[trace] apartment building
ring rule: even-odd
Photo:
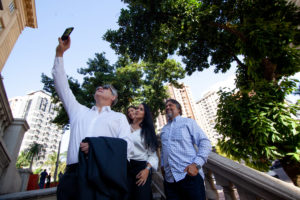
[[[198,122],[199,121],[199,117],[197,111],[196,106],[192,97],[191,91],[189,87],[183,84],[182,83],[182,88],[177,88],[170,84],[168,86],[168,90],[169,98],[175,99],[176,100],[181,104],[182,108],[182,116],[185,117],[191,118],[197,121]],[[162,112],[158,117],[156,123],[156,127],[158,131],[159,132],[167,122],[166,116],[164,113],[164,111],[162,111]]]
[[[56,125],[50,122],[56,117],[57,113],[55,109],[58,105],[51,103],[51,96],[43,91],[35,91],[37,92],[32,92],[22,97],[16,97],[8,100],[9,101],[14,118],[20,118],[24,119],[29,123],[30,129],[25,133],[20,150],[20,152],[24,150],[30,146],[33,142],[37,142],[43,145],[43,151],[40,155],[37,161],[35,162],[33,167],[34,169],[42,166],[48,158],[48,156],[52,154],[58,150],[59,142],[61,140],[62,130]]]

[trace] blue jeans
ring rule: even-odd
[[[192,176],[186,175],[184,179],[180,180],[181,181],[171,183],[164,181],[164,187],[167,200],[206,200],[206,197],[204,183],[203,179],[198,173],[196,176]]]

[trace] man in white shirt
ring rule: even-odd
[[[127,155],[130,155],[132,151],[132,142],[130,138],[130,127],[126,117],[124,114],[110,110],[112,106],[116,104],[118,95],[116,89],[111,85],[98,86],[94,95],[95,101],[95,106],[91,108],[91,109],[83,105],[78,102],[70,89],[65,71],[64,70],[63,55],[66,50],[70,48],[71,41],[70,37],[64,41],[59,38],[59,44],[56,49],[56,55],[52,72],[55,88],[60,98],[69,117],[70,125],[70,139],[68,149],[67,164],[66,173],[62,178],[57,190],[57,199],[77,199],[76,188],[78,186],[76,174],[78,166],[78,157],[79,149],[87,154],[89,148],[88,143],[81,143],[82,140],[87,137],[96,137],[103,136],[124,139],[127,143]]]

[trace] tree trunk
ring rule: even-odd
[[[34,156],[33,158],[32,156],[30,164],[30,168],[28,168],[32,171],[33,160]]]
[[[264,72],[263,70],[264,78],[269,81],[274,81],[276,78],[275,73],[277,66],[277,65],[272,63],[268,58],[264,58],[262,61],[262,65],[264,66]]]
[[[286,173],[291,179],[296,186],[300,187],[300,162],[295,161],[297,160],[292,159],[289,157],[284,157],[284,158],[280,160],[281,165]]]

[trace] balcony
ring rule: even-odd
[[[244,166],[231,160],[214,153],[211,153],[205,166],[204,165],[206,192],[208,200],[217,200],[222,199],[231,200],[235,200],[239,199],[244,200],[256,200],[260,199],[269,200],[300,200],[300,188],[297,187],[289,183],[287,183],[263,173]],[[23,199],[49,199],[56,199],[55,192],[56,194],[56,188],[49,188],[51,189],[46,189],[9,194],[0,196],[0,200]],[[159,172],[153,174],[153,180],[152,184],[154,192],[154,199],[165,199],[165,195],[163,189],[163,180],[162,176]],[[224,196],[221,197],[216,189],[217,187],[221,189]]]

